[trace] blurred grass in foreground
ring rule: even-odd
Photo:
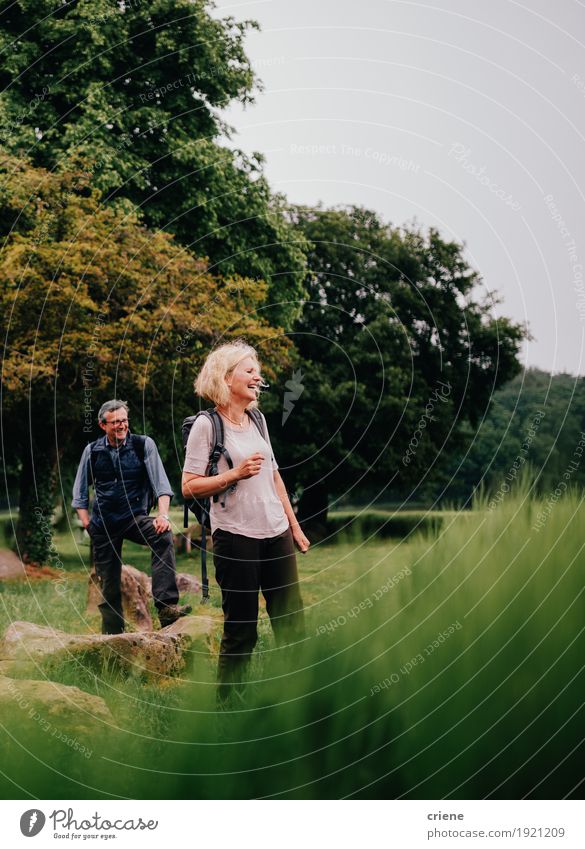
[[[187,679],[155,704],[144,688],[117,696],[125,705],[124,731],[105,731],[89,761],[65,749],[47,751],[46,740],[10,740],[1,770],[23,788],[40,798],[78,798],[110,795],[137,798],[337,798],[349,796],[367,798],[547,798],[578,797],[585,774],[583,736],[584,702],[584,546],[585,504],[575,493],[558,502],[541,530],[534,527],[541,505],[522,492],[490,512],[481,502],[474,511],[446,517],[442,529],[401,544],[386,542],[319,547],[300,560],[307,613],[307,638],[301,646],[277,651],[264,619],[246,702],[240,709],[218,715],[214,709],[213,668],[196,657]],[[23,795],[10,780],[2,780],[4,797]],[[161,721],[141,723],[141,717],[154,709]],[[132,705],[137,719],[131,727]]]

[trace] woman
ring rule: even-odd
[[[218,698],[222,703],[235,691],[241,691],[246,670],[257,639],[259,590],[263,593],[276,641],[279,646],[300,640],[304,634],[302,601],[300,596],[294,542],[303,554],[311,545],[300,527],[292,508],[272,451],[265,420],[266,441],[246,411],[256,406],[262,377],[256,351],[243,341],[222,345],[210,354],[195,382],[196,394],[214,403],[223,420],[226,447],[233,463],[231,471],[223,455],[218,463],[218,476],[205,476],[213,441],[213,427],[207,416],[200,416],[195,420],[188,439],[182,482],[183,497],[202,498],[220,494],[218,501],[211,500],[210,520],[212,532],[216,578],[221,589],[224,624],[218,667]]]

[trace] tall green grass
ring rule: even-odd
[[[276,649],[265,620],[245,704],[221,714],[214,712],[213,670],[198,657],[172,701],[160,705],[160,729],[141,729],[141,695],[137,695],[135,727],[106,733],[99,753],[84,764],[81,784],[75,754],[65,752],[45,765],[41,748],[3,767],[4,772],[25,785],[33,795],[72,798],[105,795],[140,798],[485,798],[578,798],[583,777],[584,649],[585,504],[575,493],[556,504],[543,528],[534,528],[540,505],[521,491],[492,511],[482,502],[473,511],[445,517],[442,527],[400,545],[391,541],[323,547],[300,559],[307,603],[307,636],[303,644],[283,650]],[[3,793],[19,795],[6,780]]]

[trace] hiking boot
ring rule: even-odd
[[[162,628],[169,626],[180,618],[192,613],[192,605],[173,605],[171,606],[166,606],[160,609],[158,614],[161,627]]]

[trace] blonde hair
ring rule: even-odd
[[[257,353],[255,349],[242,340],[221,345],[209,354],[194,383],[195,393],[218,406],[226,406],[229,402],[230,390],[226,383],[225,379],[234,369],[240,361],[250,356],[259,364]],[[258,407],[257,399],[249,403],[247,408]]]

